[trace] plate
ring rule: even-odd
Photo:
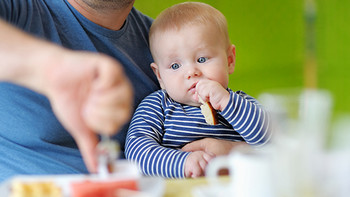
[[[31,183],[50,182],[61,189],[62,193],[62,197],[71,197],[71,192],[70,188],[72,183],[76,182],[87,181],[96,181],[100,183],[107,182],[119,181],[128,180],[136,180],[139,188],[138,194],[147,197],[159,197],[163,196],[164,191],[165,187],[165,183],[163,179],[159,177],[146,177],[141,175],[137,168],[130,163],[125,161],[122,162],[118,161],[116,173],[111,174],[107,177],[104,176],[102,177],[97,174],[83,175],[22,175],[16,176],[4,182],[0,186],[0,194],[5,197],[9,197],[11,193],[11,187],[14,182],[18,181],[22,183]]]

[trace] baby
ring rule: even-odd
[[[222,13],[211,6],[204,3],[187,2],[175,5],[163,11],[155,20],[151,27],[149,35],[150,47],[154,60],[151,66],[158,79],[162,90],[153,93],[144,99],[136,111],[128,131],[126,146],[126,158],[136,162],[144,174],[173,178],[194,177],[203,176],[207,164],[215,155],[205,151],[199,151],[187,152],[180,149],[186,144],[204,138],[212,138],[228,140],[233,142],[244,141],[251,145],[262,145],[269,139],[269,119],[266,112],[255,99],[240,91],[235,92],[228,88],[229,74],[234,73],[235,61],[235,46],[231,44],[228,33],[226,20]],[[199,107],[201,103],[199,98],[209,102],[217,112],[218,125],[208,125]]]

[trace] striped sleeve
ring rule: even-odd
[[[253,145],[262,145],[266,143],[270,139],[271,135],[271,128],[269,115],[263,107],[259,104],[257,100],[252,97],[241,91],[234,92],[230,90],[230,101],[228,105],[220,114],[233,126],[234,130],[240,134],[248,144]]]
[[[146,175],[166,177],[167,178],[184,178],[184,163],[189,153],[174,149],[165,147],[161,145],[163,134],[163,126],[164,116],[163,110],[164,100],[162,95],[165,92],[159,91],[153,94],[152,94],[144,99],[137,109],[134,115],[129,128],[126,140],[125,151],[126,158],[137,164],[142,173]]]

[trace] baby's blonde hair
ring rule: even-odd
[[[149,36],[151,46],[156,32],[164,32],[168,30],[179,30],[183,27],[187,25],[210,25],[209,28],[213,28],[217,29],[222,36],[220,39],[223,39],[229,48],[230,44],[230,41],[228,33],[227,22],[225,17],[220,11],[209,5],[204,3],[198,2],[184,2],[173,6],[166,9],[158,15],[158,16],[154,21],[150,29]]]

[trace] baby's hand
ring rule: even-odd
[[[190,153],[185,163],[185,177],[188,178],[196,178],[202,176],[204,176],[205,169],[208,163],[213,157],[213,156],[203,151],[196,151],[191,153]]]
[[[199,96],[205,101],[209,101],[215,110],[223,111],[227,105],[229,101],[230,95],[228,91],[219,83],[215,81],[211,80],[201,80],[197,83],[196,87],[196,91],[198,95]]]

